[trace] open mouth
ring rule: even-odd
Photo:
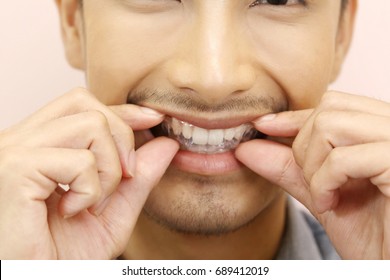
[[[265,138],[265,135],[257,131],[252,125],[248,123],[240,125],[239,126],[225,129],[205,129],[177,119],[172,117],[166,117],[164,121],[158,126],[151,130],[154,136],[166,136],[178,141],[182,150],[186,150],[192,152],[204,154],[214,154],[227,152],[235,149],[240,143],[257,138]]]

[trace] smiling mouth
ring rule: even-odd
[[[235,149],[240,143],[255,139],[263,139],[267,136],[257,131],[250,123],[243,124],[235,127],[224,129],[205,129],[177,119],[172,117],[166,117],[164,121],[158,126],[151,130],[154,136],[166,136],[179,142],[181,150],[184,150],[196,153],[205,154],[215,154],[227,152]]]

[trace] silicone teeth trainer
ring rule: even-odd
[[[179,142],[182,150],[187,150],[192,152],[208,154],[213,154],[226,152],[236,148],[239,143],[253,139],[256,136],[257,132],[251,124],[244,124],[237,127],[226,129],[210,129],[210,130],[198,127],[171,117],[167,117],[162,124],[162,128],[165,134]]]

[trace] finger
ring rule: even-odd
[[[168,167],[179,148],[178,143],[168,138],[160,137],[148,142],[136,151],[137,163],[136,172],[134,178],[122,180],[117,192],[113,194],[109,204],[102,215],[115,224],[119,224],[128,228],[127,233],[130,234],[132,229],[145,202],[151,190],[156,186]]]
[[[162,115],[157,113],[155,115],[146,109],[144,110],[138,108],[134,105],[121,105],[117,111],[121,112],[120,117],[109,108],[96,99],[96,97],[85,89],[81,88],[76,88],[58,98],[44,107],[20,124],[20,130],[31,129],[49,121],[62,117],[90,111],[98,111],[104,114],[109,125],[110,130],[118,151],[120,160],[123,170],[125,176],[131,176],[128,171],[131,167],[128,159],[134,148],[134,140],[128,141],[130,134],[133,138],[133,132],[129,124],[135,124],[137,129],[147,127],[151,127],[162,121]],[[131,114],[134,110],[134,115]],[[121,115],[124,119],[122,121]],[[127,124],[124,120],[128,122]],[[13,142],[11,138],[11,143]]]
[[[128,159],[131,152],[134,148],[133,132],[130,127],[126,124],[106,106],[100,102],[89,92],[85,89],[81,88],[76,88],[61,96],[39,110],[21,123],[18,127],[19,131],[29,131],[46,123],[60,118],[87,112],[92,111],[97,111],[102,113],[105,117],[109,125],[109,129],[116,145],[123,171],[125,176],[130,176],[128,171],[130,167]],[[11,144],[18,143],[19,139],[13,139],[16,137],[10,137],[6,141],[2,141],[1,145],[3,146],[7,144],[7,142]],[[53,132],[63,130],[62,126],[58,126]],[[129,142],[129,137],[131,138]]]
[[[312,176],[320,167],[325,159],[334,147],[338,147],[349,146],[359,144],[381,142],[390,140],[390,119],[387,117],[352,111],[326,111],[318,113],[314,120],[309,142],[304,155],[303,166],[306,180],[310,182]],[[296,143],[293,148],[303,150]]]
[[[39,134],[34,131],[26,132],[23,136],[23,140],[18,141],[20,145],[34,147],[38,147],[42,146],[75,149],[87,149],[91,151],[95,157],[99,178],[103,193],[101,200],[92,211],[116,189],[122,177],[122,170],[117,149],[111,134],[107,120],[104,114],[98,111],[92,111],[64,117],[45,123],[39,127]],[[128,134],[124,139],[129,142],[133,140],[132,135]],[[79,162],[74,162],[75,165],[84,164]],[[134,172],[128,169],[127,173]]]
[[[313,112],[312,108],[307,110],[295,111],[288,111],[270,115],[266,115],[256,119],[253,123],[256,129],[257,129],[263,133],[271,136],[286,137],[293,137],[297,135],[309,117]]]
[[[99,109],[107,110],[103,104],[98,101],[94,95],[90,93],[87,89],[83,88],[76,88],[60,96],[46,105],[23,121],[21,125],[25,126],[30,127],[38,126],[46,122],[62,117],[89,111],[90,110],[95,110],[100,111]]]
[[[359,113],[357,112],[385,117],[390,117],[390,104],[367,97],[331,91],[324,94],[318,106],[301,129],[295,140],[294,147],[294,154],[298,164],[302,166],[306,155],[306,150],[309,144],[310,139],[314,123],[318,114],[329,111],[345,111]]]
[[[340,188],[350,180],[355,179],[369,179],[386,197],[390,198],[390,165],[389,160],[390,152],[390,142],[381,142],[375,143],[357,145],[345,147],[340,147],[333,149],[320,168],[313,176],[310,186],[311,193],[314,205],[319,213],[323,213],[336,207],[339,200]]]
[[[28,125],[29,127],[36,126],[48,121],[58,118],[92,110],[100,111],[105,115],[110,125],[113,135],[116,135],[119,130],[119,133],[125,124],[135,130],[146,129],[154,126],[163,120],[164,115],[152,109],[131,104],[127,104],[107,106],[100,102],[94,95],[84,88],[76,88],[56,99],[26,119],[23,125]]]
[[[2,183],[1,187],[3,200],[13,201],[10,206],[21,208],[15,212],[20,211],[32,202],[43,202],[40,204],[31,204],[27,210],[31,213],[42,213],[42,207],[46,207],[44,203],[58,187],[58,183],[69,185],[70,189],[62,197],[58,206],[59,213],[64,216],[72,216],[85,209],[91,206],[99,200],[101,195],[101,190],[95,158],[93,154],[87,150],[64,149],[54,148],[31,148],[15,147],[2,150],[0,154],[0,162],[1,170],[0,175]],[[25,196],[28,200],[21,199],[17,199]],[[24,204],[17,206],[18,201]],[[18,169],[20,172],[13,172]],[[35,206],[40,209],[34,209]]]
[[[127,197],[132,200],[134,205],[138,208],[142,207],[146,198],[152,189],[159,181],[165,172],[179,148],[178,142],[164,137],[160,137],[148,142],[136,151],[137,161],[136,174],[134,179],[130,179],[127,187],[133,189],[133,192],[126,192]]]
[[[302,171],[295,162],[291,148],[284,145],[266,140],[255,140],[240,144],[235,153],[238,160],[256,173],[272,183],[281,187],[291,195],[311,210],[310,199],[310,195],[308,192],[308,187],[303,177]]]
[[[326,92],[324,95],[317,110],[309,109],[297,111],[288,111],[275,114],[262,116],[253,122],[256,128],[267,135],[285,137],[291,137],[296,136],[306,123],[308,128],[312,126],[309,116],[315,116],[319,111],[330,110],[337,110],[341,111],[346,110],[359,112],[363,112],[390,117],[390,106],[388,103],[366,97],[343,93],[333,92]]]
[[[119,105],[109,106],[110,109],[117,115],[128,125],[135,131],[148,129],[157,125],[163,121],[164,115],[152,109],[136,105],[130,104],[123,104]]]
[[[318,111],[337,110],[342,111],[346,110],[372,114],[375,115],[387,117],[390,117],[390,104],[373,98],[364,96],[345,93],[333,91],[330,91],[325,93],[321,99],[318,109],[320,110]]]

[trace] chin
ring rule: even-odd
[[[236,231],[248,225],[260,215],[281,193],[280,189],[244,167],[224,175],[209,176],[184,172],[174,166],[170,166],[160,182],[151,193],[144,207],[143,214],[158,225],[172,231],[184,234],[199,235],[225,235]]]

